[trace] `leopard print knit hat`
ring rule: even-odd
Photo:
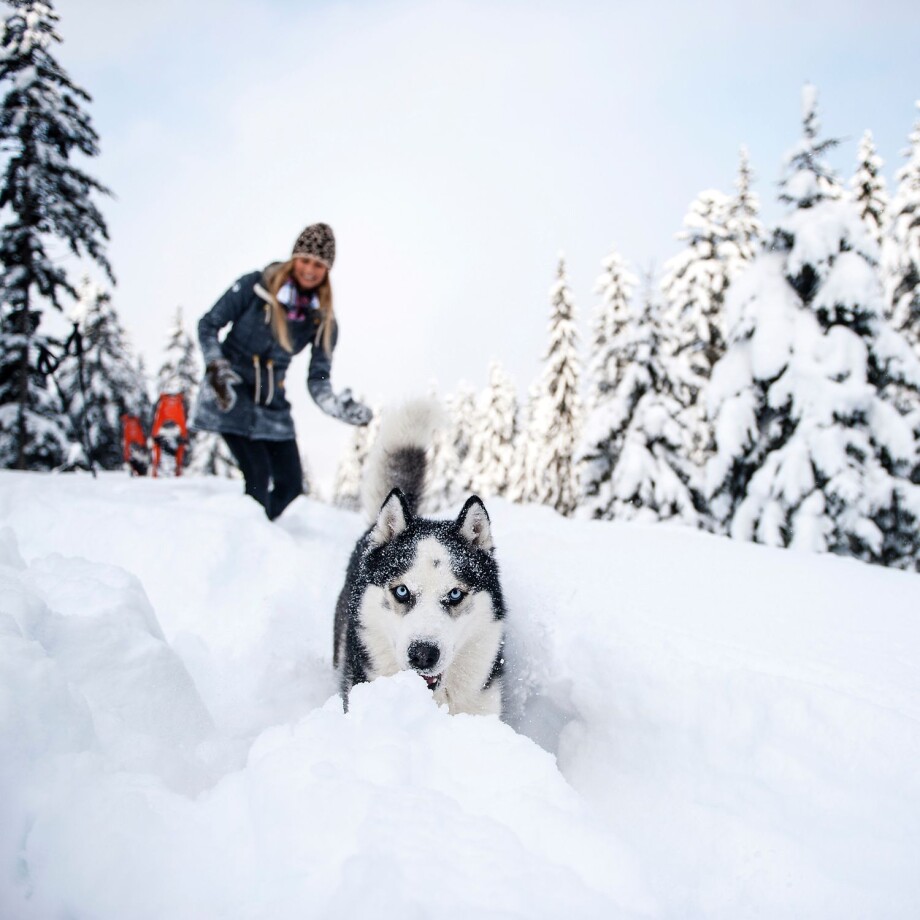
[[[335,240],[333,232],[330,226],[324,223],[317,223],[308,226],[302,231],[294,244],[291,257],[311,257],[323,263],[327,268],[331,270],[335,257]]]

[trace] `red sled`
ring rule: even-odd
[[[151,434],[153,442],[152,476],[157,477],[162,453],[175,457],[175,475],[180,477],[188,441],[185,402],[182,394],[168,394],[161,394],[157,403]]]
[[[142,476],[146,475],[149,463],[149,454],[147,440],[140,420],[137,416],[129,414],[122,414],[121,419],[123,434],[123,460],[132,476]]]

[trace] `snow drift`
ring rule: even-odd
[[[384,917],[560,917],[915,916],[920,908],[920,776],[920,578],[846,560],[740,544],[675,527],[568,521],[549,511],[489,501],[509,610],[510,696],[506,720],[448,715],[435,706],[423,682],[408,673],[356,689],[349,714],[343,714],[331,668],[332,610],[349,552],[363,525],[359,517],[302,498],[273,526],[232,482],[1,473],[0,478],[0,916],[17,918]]]

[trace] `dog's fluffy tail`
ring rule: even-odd
[[[382,415],[379,432],[367,461],[362,486],[362,503],[369,522],[376,520],[380,508],[392,489],[399,488],[406,499],[412,514],[416,514],[423,498],[428,462],[427,454],[434,432],[443,422],[443,412],[435,399],[418,399],[404,404]]]

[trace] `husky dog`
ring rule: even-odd
[[[419,400],[385,417],[369,460],[363,486],[363,503],[371,525],[355,546],[336,608],[334,638],[334,664],[340,671],[344,702],[354,684],[413,669],[426,681],[438,703],[446,704],[450,713],[501,714],[503,658],[502,654],[504,608],[488,515],[479,497],[469,497],[456,520],[433,520],[418,516],[426,472],[426,451],[439,418],[436,403]]]

